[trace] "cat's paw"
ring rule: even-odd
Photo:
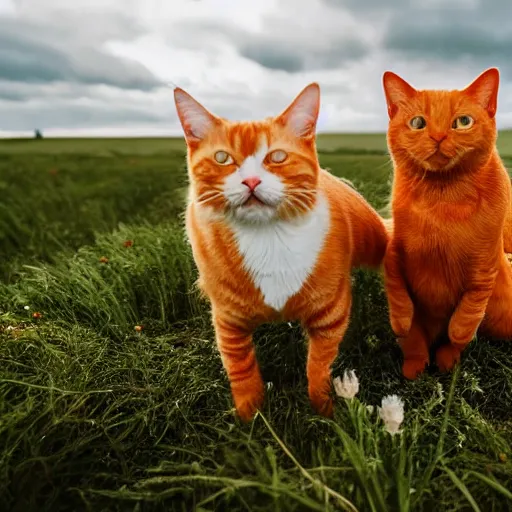
[[[403,363],[402,370],[403,376],[409,380],[414,380],[420,376],[424,371],[429,362],[428,359],[420,358],[406,358]]]
[[[329,418],[333,418],[333,411],[334,407],[332,397],[323,395],[325,396],[315,396],[310,398],[311,404],[316,413],[322,416]]]
[[[237,414],[243,422],[248,422],[253,419],[257,411],[261,409],[264,401],[264,390],[263,385],[251,389],[242,391],[233,391],[233,397]]]
[[[441,372],[448,372],[452,370],[455,364],[459,363],[461,354],[461,350],[460,346],[450,344],[446,344],[439,347],[436,353],[436,363],[438,367]]]
[[[330,377],[318,379],[310,378],[308,389],[309,396],[311,405],[317,414],[324,416],[329,418],[333,416],[333,401],[330,395],[331,385]]]

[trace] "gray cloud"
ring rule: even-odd
[[[264,23],[265,31],[252,33],[240,30],[236,27],[211,20],[198,19],[174,25],[169,38],[173,45],[184,48],[196,49],[201,48],[213,50],[215,42],[226,42],[242,56],[257,63],[267,69],[285,71],[291,73],[310,71],[335,69],[364,57],[371,51],[371,45],[359,34],[339,29],[336,34],[320,33],[313,28],[307,33],[292,25],[287,27],[287,23],[280,19],[271,19]]]
[[[81,84],[69,82],[51,82],[34,84],[28,81],[18,82],[0,79],[0,101],[12,101],[27,102],[35,100],[61,104],[64,101],[80,100],[82,98],[94,97],[102,99],[101,91],[98,90],[105,86],[92,86],[88,84]]]
[[[1,128],[6,130],[21,131],[32,130],[36,128],[49,129],[62,128],[73,128],[78,126],[82,128],[91,128],[99,126],[110,126],[127,123],[155,123],[162,122],[163,116],[148,112],[141,109],[132,108],[125,106],[92,105],[62,104],[52,105],[26,105],[20,109],[20,104],[0,104],[0,118],[2,119]]]
[[[243,44],[239,49],[240,55],[259,64],[268,69],[283,70],[292,73],[304,70],[304,61],[303,57],[286,48],[277,48],[269,41],[261,41],[254,44]]]
[[[390,18],[382,43],[383,49],[410,59],[426,59],[441,62],[449,62],[462,59],[471,66],[477,68],[484,68],[495,66],[502,68],[507,75],[512,75],[512,61],[510,57],[512,48],[512,33],[507,21],[512,15],[512,4],[507,0],[489,0],[476,3],[456,2],[437,3],[435,7],[427,5],[412,5],[394,12]]]
[[[411,4],[411,0],[394,0],[386,2],[379,0],[367,0],[363,1],[359,0],[321,0],[322,3],[330,7],[340,8],[348,11],[359,12],[363,12],[367,13],[371,11],[389,11],[407,6]]]
[[[309,52],[305,52],[292,43],[288,43],[274,39],[255,36],[251,38],[233,38],[232,42],[236,44],[241,55],[256,62],[266,68],[286,71],[292,73],[303,71],[311,71],[325,69],[334,69],[342,66],[347,62],[363,58],[369,51],[369,47],[364,41],[353,38],[340,38],[336,41],[332,41],[330,47]]]
[[[389,31],[384,41],[385,49],[396,50],[414,57],[434,57],[444,60],[457,59],[463,57],[471,57],[475,59],[499,60],[503,61],[510,58],[510,54],[512,47],[512,37],[493,33],[488,33],[485,29],[460,25],[443,22],[437,25],[425,26],[419,23],[415,23],[400,31]]]
[[[21,90],[16,87],[17,83],[9,82],[7,86],[5,83],[0,84],[0,100],[4,101],[19,102],[25,101],[29,96],[25,90],[21,89]]]
[[[507,22],[512,16],[511,0],[281,0],[250,3],[227,1],[234,9],[215,10],[214,2],[183,2],[183,10],[176,9],[177,0],[163,3],[156,13],[140,0],[80,0],[72,6],[64,0],[14,0],[13,15],[0,14],[0,128],[3,132],[39,128],[60,133],[119,133],[181,132],[172,99],[172,88],[161,87],[160,81],[142,64],[147,63],[166,82],[176,81],[214,113],[235,120],[258,118],[279,113],[309,81],[318,81],[322,88],[321,120],[326,129],[354,131],[386,129],[387,117],[381,83],[382,71],[392,68],[416,85],[446,83],[457,87],[487,67],[498,66],[502,72],[500,119],[512,124],[512,58],[512,33]]]
[[[39,83],[62,81],[90,84],[104,84],[125,89],[133,89],[148,90],[161,85],[155,77],[139,63],[111,55],[93,46],[82,45],[79,38],[64,37],[68,31],[63,33],[32,21],[6,18],[0,18],[0,79],[15,81]]]
[[[157,91],[162,84],[151,72],[138,62],[111,54],[106,50],[108,41],[130,41],[146,32],[131,16],[113,10],[107,5],[99,9],[63,9],[50,2],[43,3],[28,3],[13,16],[0,16],[0,129],[11,131],[32,130],[36,127],[47,129],[95,128],[101,126],[162,123],[164,109],[156,107],[144,98]]]
[[[379,47],[393,55],[411,60],[420,59],[443,63],[461,60],[475,69],[497,66],[502,68],[506,74],[512,76],[512,33],[508,21],[512,16],[512,2],[508,0],[442,0],[426,2],[422,0],[394,0],[390,2],[383,2],[379,0],[321,0],[324,5],[346,12],[358,20],[366,20],[370,19],[384,30]]]

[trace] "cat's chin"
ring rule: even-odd
[[[451,170],[456,166],[460,159],[456,157],[450,157],[440,153],[436,153],[435,155],[424,160],[421,164],[424,170],[435,173],[440,173],[447,172]]]
[[[279,219],[278,208],[258,202],[259,203],[253,202],[253,203],[240,206],[230,209],[229,214],[233,221],[246,224],[265,224]]]

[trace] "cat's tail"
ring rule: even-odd
[[[379,268],[382,264],[392,228],[392,223],[391,219],[383,219],[369,204],[358,204],[359,211],[357,213],[358,222],[354,223],[353,227],[354,241],[354,254],[353,265],[374,268]]]
[[[352,266],[355,267],[361,266],[379,269],[382,265],[388,242],[393,232],[393,222],[391,218],[383,218],[365,199],[352,185],[344,180],[340,180],[345,182],[343,189],[343,209],[347,214],[351,227],[353,248],[352,261]]]

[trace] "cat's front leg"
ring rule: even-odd
[[[331,367],[338,353],[339,346],[345,334],[349,321],[351,302],[351,294],[349,285],[347,284],[343,293],[335,300],[324,305],[311,314],[305,324],[309,339],[307,366],[308,389],[311,405],[317,413],[330,418],[333,413],[333,402],[330,395],[331,387]]]
[[[393,240],[388,244],[384,260],[384,279],[386,292],[388,301],[390,321],[393,332],[401,339],[407,336],[411,327],[414,313],[414,306],[409,294],[401,268],[399,252]]]
[[[484,318],[488,303],[493,291],[495,285],[497,273],[497,269],[490,269],[487,265],[483,265],[475,273],[476,277],[473,280],[473,284],[464,293],[450,320],[448,330],[449,339],[452,344],[464,347],[472,341],[481,323]]]
[[[512,253],[512,205],[509,205],[508,207],[503,230],[503,239],[504,251],[509,254]]]
[[[428,334],[422,323],[421,318],[416,314],[413,319],[412,324],[407,336],[399,339],[398,341],[403,353],[404,359],[402,369],[402,373],[406,379],[413,380],[419,377],[424,371],[430,361],[429,356],[429,347],[430,343]]]
[[[264,384],[260,372],[252,339],[252,332],[238,321],[232,318],[229,314],[222,311],[214,311],[213,320],[217,343],[224,367],[227,373],[236,410],[240,418],[245,422],[250,421],[261,407],[264,399]]]

